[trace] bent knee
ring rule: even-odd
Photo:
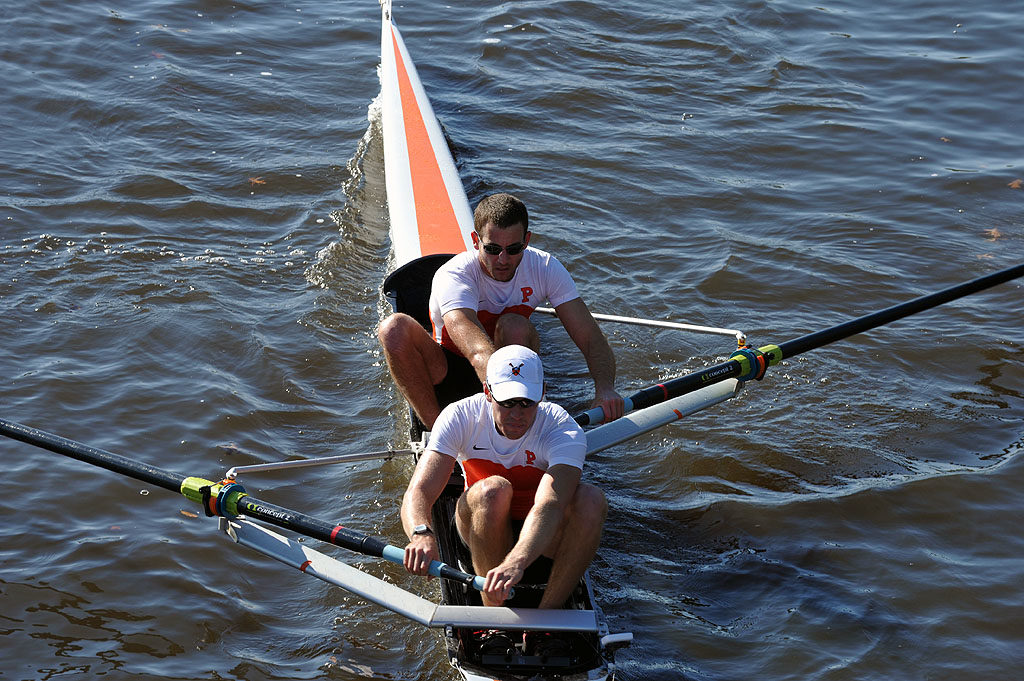
[[[386,351],[395,352],[407,352],[436,345],[428,332],[412,317],[403,313],[396,313],[382,320],[377,329],[377,336],[382,346]]]
[[[396,340],[408,334],[408,325],[410,321],[415,323],[415,320],[403,313],[395,313],[385,318],[378,326],[377,331],[378,339],[383,343]]]
[[[482,504],[487,506],[510,505],[513,494],[513,487],[509,480],[499,475],[492,475],[473,484],[467,492],[468,501],[472,504]]]
[[[498,318],[494,335],[496,345],[501,346],[515,344],[529,347],[535,351],[539,351],[539,336],[537,330],[529,319],[517,313],[507,313]]]
[[[572,503],[573,513],[586,518],[599,518],[603,519],[606,515],[608,506],[606,497],[604,493],[600,488],[588,483],[580,483],[575,492]]]

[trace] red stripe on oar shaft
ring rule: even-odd
[[[345,529],[340,525],[336,525],[333,529],[330,535],[330,540],[333,544],[338,534],[338,533]]]

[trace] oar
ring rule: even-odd
[[[626,398],[627,409],[640,409],[730,378],[736,378],[742,382],[762,378],[768,367],[802,353],[903,318],[1020,277],[1024,275],[1024,263],[881,310],[818,332],[808,334],[778,345],[767,345],[756,349],[749,347],[741,348],[726,361],[693,373],[643,389]],[[574,418],[582,425],[596,424],[603,420],[603,412],[599,407],[579,414]]]
[[[366,555],[382,558],[402,565],[404,556],[403,549],[389,545],[382,539],[362,534],[329,522],[260,500],[245,492],[241,485],[229,480],[219,483],[197,477],[183,476],[30,427],[0,419],[0,434],[60,454],[178,493],[202,505],[208,516],[232,516],[242,515],[256,519],[332,544]],[[428,570],[431,575],[464,583],[479,590],[483,590],[484,578],[468,574],[439,561],[433,561]]]

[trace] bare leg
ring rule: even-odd
[[[460,497],[457,504],[456,517],[458,531],[470,548],[475,573],[482,576],[502,562],[513,546],[513,535],[509,514],[513,493],[511,484],[504,477],[492,476],[476,483]],[[481,594],[484,605],[499,606],[502,602],[491,602],[485,594]]]
[[[539,608],[562,608],[578,582],[596,554],[599,544],[608,504],[601,489],[587,483],[580,483],[575,493],[554,543],[556,547],[553,554],[546,550],[545,554],[553,558],[553,564],[547,587],[539,604]]]
[[[501,315],[495,329],[495,347],[501,347],[514,344],[526,346],[539,353],[539,335],[533,324],[527,318],[515,313]]]
[[[432,387],[443,379],[447,371],[447,363],[443,352],[421,325],[409,315],[397,313],[385,319],[378,328],[378,336],[388,365],[395,383],[418,417],[429,430],[441,411]]]

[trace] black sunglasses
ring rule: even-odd
[[[509,256],[514,256],[519,254],[525,249],[527,244],[524,242],[517,242],[504,247],[493,243],[481,243],[481,248],[488,254],[494,256],[500,255],[503,251],[507,252]]]
[[[511,409],[517,406],[526,409],[530,408],[537,404],[537,402],[523,398],[518,398],[496,402],[502,407],[506,409]]]

